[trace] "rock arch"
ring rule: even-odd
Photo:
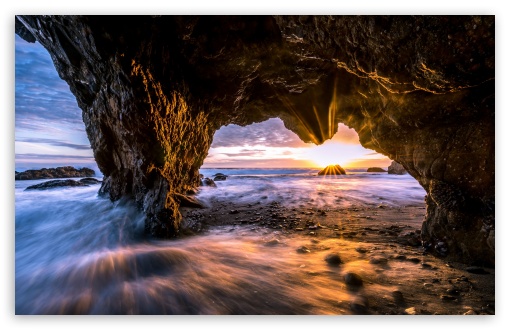
[[[495,211],[495,16],[34,16],[16,16],[16,33],[29,42],[39,41],[50,53],[58,73],[69,85],[79,104],[97,164],[106,177],[100,191],[114,200],[130,195],[147,214],[146,227],[151,234],[160,237],[174,236],[179,230],[180,216],[175,196],[198,184],[198,171],[207,153],[215,130],[228,123],[245,125],[278,116],[305,142],[322,143],[336,132],[336,123],[341,122],[358,131],[361,144],[399,162],[427,191],[427,213],[422,232],[423,243],[432,249],[440,241],[447,245],[452,256],[459,260],[489,264],[494,263]]]

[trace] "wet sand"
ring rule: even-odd
[[[296,268],[290,276],[296,276],[296,286],[320,284],[330,286],[332,290],[338,290],[337,296],[329,297],[328,307],[317,310],[311,304],[309,310],[301,309],[301,313],[348,314],[368,314],[391,315],[400,314],[471,315],[495,314],[495,269],[481,268],[438,258],[426,252],[421,246],[420,231],[425,212],[424,204],[411,204],[398,207],[381,204],[377,206],[341,208],[287,207],[279,203],[262,201],[251,204],[239,204],[212,199],[211,206],[203,209],[181,208],[184,226],[183,235],[198,235],[218,229],[235,233],[247,231],[260,236],[261,243],[268,247],[275,246],[275,253],[292,255]],[[339,255],[340,263],[336,265],[331,255]],[[273,314],[283,314],[276,309]]]

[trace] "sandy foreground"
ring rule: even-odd
[[[286,246],[297,261],[296,266],[297,282],[311,285],[322,278],[329,280],[347,293],[331,301],[331,308],[322,312],[334,314],[381,314],[490,315],[495,314],[495,269],[476,267],[438,258],[424,251],[419,238],[421,225],[425,214],[425,206],[421,204],[394,207],[382,205],[375,207],[328,208],[324,209],[310,207],[290,208],[276,202],[258,202],[254,204],[239,204],[212,199],[211,206],[203,209],[181,208],[185,225],[183,232],[188,235],[197,235],[219,228],[235,232],[245,229],[258,233],[266,246]]]

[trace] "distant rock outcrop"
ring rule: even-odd
[[[394,161],[393,161],[389,167],[388,168],[388,174],[392,174],[401,175],[408,173],[407,172],[404,167],[400,164]]]
[[[92,178],[86,178],[78,181],[70,179],[64,180],[53,180],[34,185],[29,186],[24,190],[43,190],[55,188],[66,187],[71,187],[88,186],[91,184],[98,184],[102,182]]]
[[[336,165],[329,165],[319,172],[318,175],[345,175],[346,173],[344,169],[339,165],[338,164]]]
[[[226,175],[219,173],[221,174],[217,174],[215,175],[213,180],[216,181],[225,181],[227,177]]]
[[[43,168],[39,170],[28,170],[24,172],[15,172],[15,180],[33,180],[40,179],[61,178],[84,177],[91,177],[95,176],[95,171],[91,169],[85,167],[80,169],[77,169],[71,166],[63,166],[65,167],[49,168]]]
[[[379,167],[371,167],[367,169],[367,172],[387,172],[387,171]]]

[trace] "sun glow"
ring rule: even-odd
[[[344,167],[349,165],[353,161],[364,156],[367,152],[359,146],[342,144],[334,141],[327,141],[322,145],[309,148],[305,153],[305,157],[309,159],[317,166],[322,168],[332,164],[339,164]]]
[[[339,124],[337,133],[329,140],[318,146],[312,143],[306,143],[300,140],[297,135],[287,130],[280,119],[271,119],[265,122],[242,127],[235,125],[229,125],[220,129],[215,136],[215,140],[204,163],[205,167],[243,167],[266,168],[283,168],[287,167],[306,168],[323,168],[331,164],[338,164],[345,168],[355,168],[377,166],[383,167],[389,165],[390,161],[385,157],[361,146],[356,132],[344,125]]]

